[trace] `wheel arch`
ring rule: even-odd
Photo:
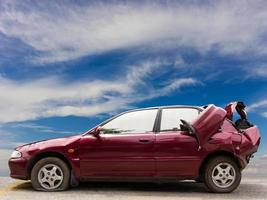
[[[35,164],[42,159],[48,157],[53,157],[58,158],[65,162],[69,168],[71,170],[72,170],[72,166],[70,162],[66,157],[66,156],[61,153],[54,151],[48,151],[46,152],[42,152],[34,156],[29,162],[27,168],[28,177],[30,177],[31,172]]]
[[[199,174],[201,177],[203,173],[206,165],[209,161],[210,160],[216,157],[220,156],[224,156],[232,158],[236,163],[238,165],[239,169],[242,169],[242,166],[237,156],[236,156],[231,152],[223,150],[217,150],[219,151],[215,151],[207,155],[203,160],[200,166],[199,170]]]

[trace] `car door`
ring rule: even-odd
[[[150,177],[155,175],[155,161],[154,156],[155,134],[153,131],[155,121],[158,109],[150,109],[146,110],[141,110],[125,113],[101,125],[103,131],[98,137],[88,134],[83,137],[80,142],[80,160],[81,176],[85,178],[100,177],[127,177],[125,176],[134,177]]]
[[[197,139],[186,132],[180,130],[180,119],[183,119],[189,122],[193,121],[194,119],[198,117],[200,111],[196,108],[185,108],[180,107],[176,108],[165,108],[161,110],[161,120],[159,132],[156,135],[156,143],[155,154],[156,160],[157,176],[162,177],[174,177],[192,176],[197,169],[199,165],[200,161]]]

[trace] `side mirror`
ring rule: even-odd
[[[190,135],[195,135],[196,132],[193,126],[188,122],[182,119],[180,121],[182,122],[181,126],[181,130],[188,131]]]
[[[103,128],[99,126],[97,127],[96,127],[92,133],[92,135],[98,138],[101,137],[99,135],[103,132]]]

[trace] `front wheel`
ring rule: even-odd
[[[70,171],[68,167],[65,162],[58,158],[52,157],[47,157],[37,162],[34,166],[31,173],[31,181],[33,188],[37,190],[48,191],[56,191],[65,190],[69,187],[70,177]]]
[[[208,162],[206,166],[204,176],[204,180],[205,184],[211,192],[222,193],[227,193],[231,192],[236,189],[239,185],[241,180],[241,173],[239,168],[234,160],[228,157],[222,156],[218,157],[216,157]]]

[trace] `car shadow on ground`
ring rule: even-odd
[[[177,196],[186,198],[189,197],[209,197],[213,196],[214,198],[249,199],[254,199],[258,197],[266,197],[265,192],[267,188],[263,185],[258,183],[242,183],[237,190],[232,193],[226,194],[211,194],[206,188],[203,183],[188,182],[186,180],[185,182],[165,183],[151,183],[143,182],[139,183],[133,182],[92,182],[82,183],[77,187],[62,193],[70,194],[77,193],[90,194],[119,195],[136,196],[134,195],[150,196]],[[13,187],[12,191],[20,191],[38,193],[32,189],[31,184],[28,180],[27,182],[22,182]],[[63,194],[60,192],[56,194]]]
[[[91,191],[102,191],[100,190],[107,191],[121,191],[119,192],[126,191],[137,191],[150,192],[154,191],[155,193],[156,191],[165,192],[163,191],[170,192],[172,191],[177,192],[208,192],[204,185],[205,184],[200,183],[190,182],[186,182],[164,183],[142,182],[81,182],[78,187],[71,188],[71,190],[84,191],[86,190]],[[25,190],[34,191],[29,180],[24,182],[19,182],[15,187],[14,185],[13,190]]]
[[[202,192],[208,192],[204,185],[205,184],[200,183],[190,182],[186,182],[164,183],[142,182],[89,182],[85,183],[80,183],[79,187],[74,189],[77,190],[87,190],[89,187],[91,190],[116,191],[125,191],[130,192],[130,191],[151,192]]]

